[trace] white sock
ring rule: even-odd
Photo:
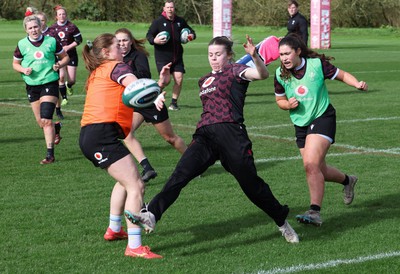
[[[131,248],[138,248],[140,245],[141,247],[141,228],[128,228],[128,246]]]
[[[110,219],[109,226],[113,232],[120,232],[122,224],[121,225],[122,219],[122,215],[114,215],[110,214],[109,221]]]

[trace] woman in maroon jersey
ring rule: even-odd
[[[160,193],[155,196],[146,208],[142,209],[141,217],[154,230],[155,222],[160,220],[164,212],[175,202],[181,191],[190,181],[203,173],[218,160],[226,170],[234,176],[245,194],[251,202],[272,218],[286,240],[291,243],[299,242],[298,236],[286,219],[289,212],[288,206],[282,205],[274,196],[266,182],[258,176],[254,161],[251,141],[248,136],[244,122],[243,110],[248,86],[251,81],[266,79],[269,75],[266,67],[259,56],[251,38],[247,36],[247,42],[243,45],[246,52],[252,57],[255,67],[249,67],[245,65],[233,63],[233,42],[225,36],[212,38],[208,47],[208,59],[212,71],[201,78],[198,83],[200,88],[199,95],[203,106],[203,110],[191,143],[182,156],[172,174]],[[129,212],[125,212],[126,217],[130,219]]]
[[[47,22],[48,21],[47,16],[44,12],[39,11],[34,15],[39,18],[41,22],[41,28],[42,34],[46,36],[50,36],[55,38],[57,43],[61,45],[60,40],[59,42],[58,36],[55,35],[51,28],[48,27]],[[60,132],[62,124],[58,121],[59,122],[55,122],[55,137],[54,144],[59,144],[62,138],[60,134]],[[60,109],[57,114],[57,115],[60,119],[63,118],[63,117]]]
[[[79,28],[74,24],[67,18],[67,12],[65,8],[59,5],[54,8],[56,17],[56,21],[51,27],[56,35],[57,35],[64,49],[70,57],[70,61],[66,69],[60,70],[60,78],[59,83],[60,91],[62,98],[61,105],[68,105],[67,94],[72,96],[73,90],[72,88],[76,81],[76,74],[78,63],[78,56],[76,48],[82,41],[82,37]]]

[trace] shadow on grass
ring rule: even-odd
[[[240,238],[240,240],[233,240],[230,242],[224,241],[221,239],[232,237],[232,235],[240,233],[251,233],[251,230],[258,226],[264,225],[269,222],[274,222],[260,210],[254,213],[243,216],[239,216],[233,219],[213,223],[201,224],[201,220],[199,220],[199,224],[194,226],[185,227],[179,230],[165,231],[159,234],[168,237],[168,235],[181,233],[184,234],[190,233],[187,239],[183,238],[180,242],[176,242],[169,244],[156,246],[158,250],[164,250],[175,249],[184,248],[188,246],[194,246],[199,245],[199,248],[190,249],[190,253],[182,252],[181,256],[197,254],[209,253],[209,246],[205,247],[201,244],[213,241],[213,250],[219,249],[234,248],[240,246],[255,244],[268,241],[282,237],[277,228],[273,230],[265,230],[265,233],[259,234],[254,234],[253,232],[252,238],[246,237]],[[281,241],[285,241],[283,237]]]
[[[19,102],[23,101],[28,103],[26,104],[29,105],[29,102],[28,102],[26,97],[22,98],[4,98],[0,99],[0,102],[6,103],[15,102]]]
[[[179,230],[167,231],[163,231],[158,234],[167,236],[173,234],[185,234],[190,233],[187,239],[183,239],[179,242],[157,247],[161,250],[176,249],[180,247],[184,248],[191,245],[199,245],[199,248],[190,249],[190,253],[182,252],[183,256],[188,255],[208,253],[210,248],[201,245],[206,242],[213,241],[213,250],[217,249],[236,248],[240,246],[255,244],[280,238],[284,241],[278,229],[274,230],[265,230],[265,233],[259,234],[253,233],[252,238],[247,237],[239,240],[233,240],[228,243],[220,239],[231,237],[233,234],[244,233],[252,233],[255,227],[274,221],[260,211],[254,213],[243,215],[232,219],[211,223],[201,224],[185,227]],[[327,234],[331,238],[335,238],[340,236],[348,230],[353,230],[359,227],[362,228],[376,222],[392,219],[400,219],[400,208],[398,204],[400,193],[396,193],[360,203],[354,202],[351,213],[343,209],[341,216],[330,218],[329,215],[325,215],[324,224],[320,227],[316,227],[308,225],[301,225],[300,228],[296,227],[296,231],[300,235],[307,231],[308,237],[301,238],[301,241],[311,241],[322,238],[326,238]],[[295,222],[294,216],[303,209],[298,208],[291,208],[288,219],[292,226]],[[206,216],[201,217],[206,219]],[[311,235],[309,232],[311,228]]]
[[[357,196],[352,205],[348,206],[343,210],[341,214],[335,217],[330,217],[328,213],[322,216],[324,221],[323,225],[319,228],[309,227],[315,229],[310,239],[315,238],[325,237],[329,234],[332,237],[339,236],[348,230],[353,230],[359,227],[362,228],[369,225],[383,221],[393,219],[400,219],[400,212],[399,201],[400,193],[393,193],[374,199],[369,200],[362,202],[357,202]],[[348,208],[352,212],[345,210]]]

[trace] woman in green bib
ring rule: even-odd
[[[279,107],[284,110],[288,110],[295,128],[296,142],[302,157],[310,194],[310,208],[303,214],[297,215],[296,219],[302,223],[319,226],[323,223],[320,214],[324,192],[325,181],[338,183],[344,185],[344,202],[347,206],[352,203],[354,196],[354,188],[358,180],[356,176],[346,174],[334,167],[326,164],[325,158],[331,144],[335,143],[336,123],[336,115],[335,110],[330,101],[325,83],[325,79],[338,80],[365,92],[368,88],[365,81],[359,81],[351,74],[337,68],[328,61],[334,58],[320,54],[308,48],[298,35],[291,34],[281,39],[279,43],[279,50],[281,66],[277,68],[274,81],[276,101]]]
[[[38,124],[43,130],[46,143],[47,151],[46,157],[39,163],[44,164],[52,164],[55,160],[54,154],[55,132],[55,127],[52,119],[58,97],[58,81],[59,77],[58,70],[68,64],[69,58],[60,44],[56,42],[55,38],[43,35],[41,29],[41,22],[39,18],[34,15],[25,16],[23,23],[27,36],[19,41],[14,53],[13,65],[13,69],[20,73],[26,85],[27,96]],[[56,55],[59,61],[56,63]]]

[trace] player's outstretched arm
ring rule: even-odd
[[[357,89],[366,91],[368,90],[368,86],[366,82],[364,81],[358,81],[356,77],[349,73],[345,71],[341,70],[339,70],[339,72],[336,78],[334,78],[356,88]]]
[[[251,37],[247,34],[246,37],[247,42],[243,44],[243,46],[246,52],[247,53],[251,56],[255,65],[255,68],[250,68],[245,71],[244,76],[249,80],[260,80],[265,79],[269,77],[269,73],[266,66],[265,66],[263,61],[260,57],[257,52],[257,50],[253,42]]]

